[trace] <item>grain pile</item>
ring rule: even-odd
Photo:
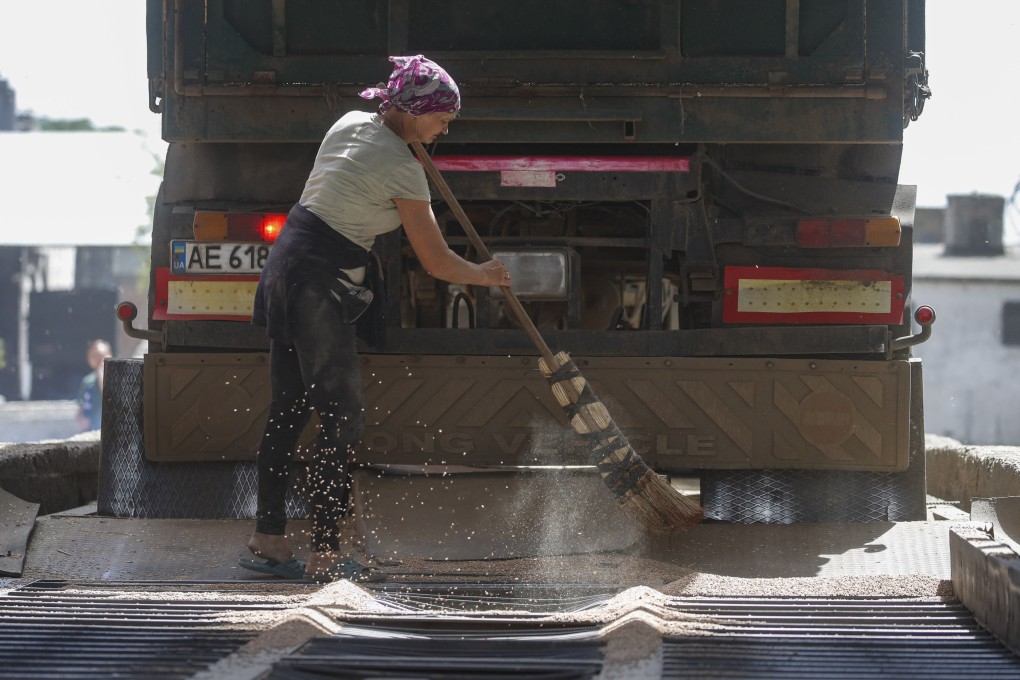
[[[940,598],[953,596],[951,581],[921,574],[853,576],[801,578],[742,578],[700,573],[692,573],[668,584],[661,589],[664,594],[675,596],[691,596],[712,597],[729,596],[794,597],[883,597]]]
[[[317,590],[305,600],[305,605],[309,607],[320,607],[327,606],[340,609],[364,611],[378,611],[382,609],[378,602],[370,592],[354,583],[340,580],[323,586]]]
[[[251,680],[264,676],[266,669],[283,656],[292,652],[312,638],[331,635],[340,629],[340,625],[329,616],[310,608],[300,608],[284,612],[277,612],[273,625],[232,654],[220,660],[204,671],[193,676],[194,680]]]

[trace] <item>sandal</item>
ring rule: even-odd
[[[348,580],[355,583],[378,582],[386,579],[386,574],[380,569],[362,564],[351,558],[346,558],[330,566],[324,571],[309,574],[310,578],[317,583],[328,583],[340,580]]]
[[[286,579],[295,580],[302,579],[305,574],[305,561],[292,557],[284,562],[273,562],[269,560],[255,560],[248,558],[243,558],[239,560],[239,566],[259,573],[271,575]]]

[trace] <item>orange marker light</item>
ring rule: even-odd
[[[196,211],[194,217],[193,222],[195,239],[202,241],[226,241],[228,232],[228,223],[226,213],[215,211]]]
[[[899,245],[901,237],[901,226],[898,218],[890,216],[882,217],[868,218],[866,222],[866,244],[873,247],[894,246]]]

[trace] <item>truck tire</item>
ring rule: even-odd
[[[97,514],[118,517],[224,519],[253,519],[255,515],[257,474],[254,462],[153,463],[144,457],[143,392],[143,361],[135,359],[123,360],[108,360],[105,365],[102,425],[102,443]],[[287,499],[287,513],[290,518],[306,518],[307,510],[296,489],[297,484],[293,480]]]

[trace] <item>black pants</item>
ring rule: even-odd
[[[292,309],[292,345],[272,341],[270,347],[271,402],[269,416],[257,456],[258,494],[256,532],[283,536],[286,530],[285,498],[288,488],[290,471],[298,439],[314,409],[322,426],[313,447],[308,473],[309,511],[312,517],[312,551],[333,550],[339,548],[339,520],[344,515],[349,495],[348,465],[351,453],[362,437],[364,425],[362,388],[354,325],[344,323],[341,306],[322,285],[310,280],[297,292]]]

